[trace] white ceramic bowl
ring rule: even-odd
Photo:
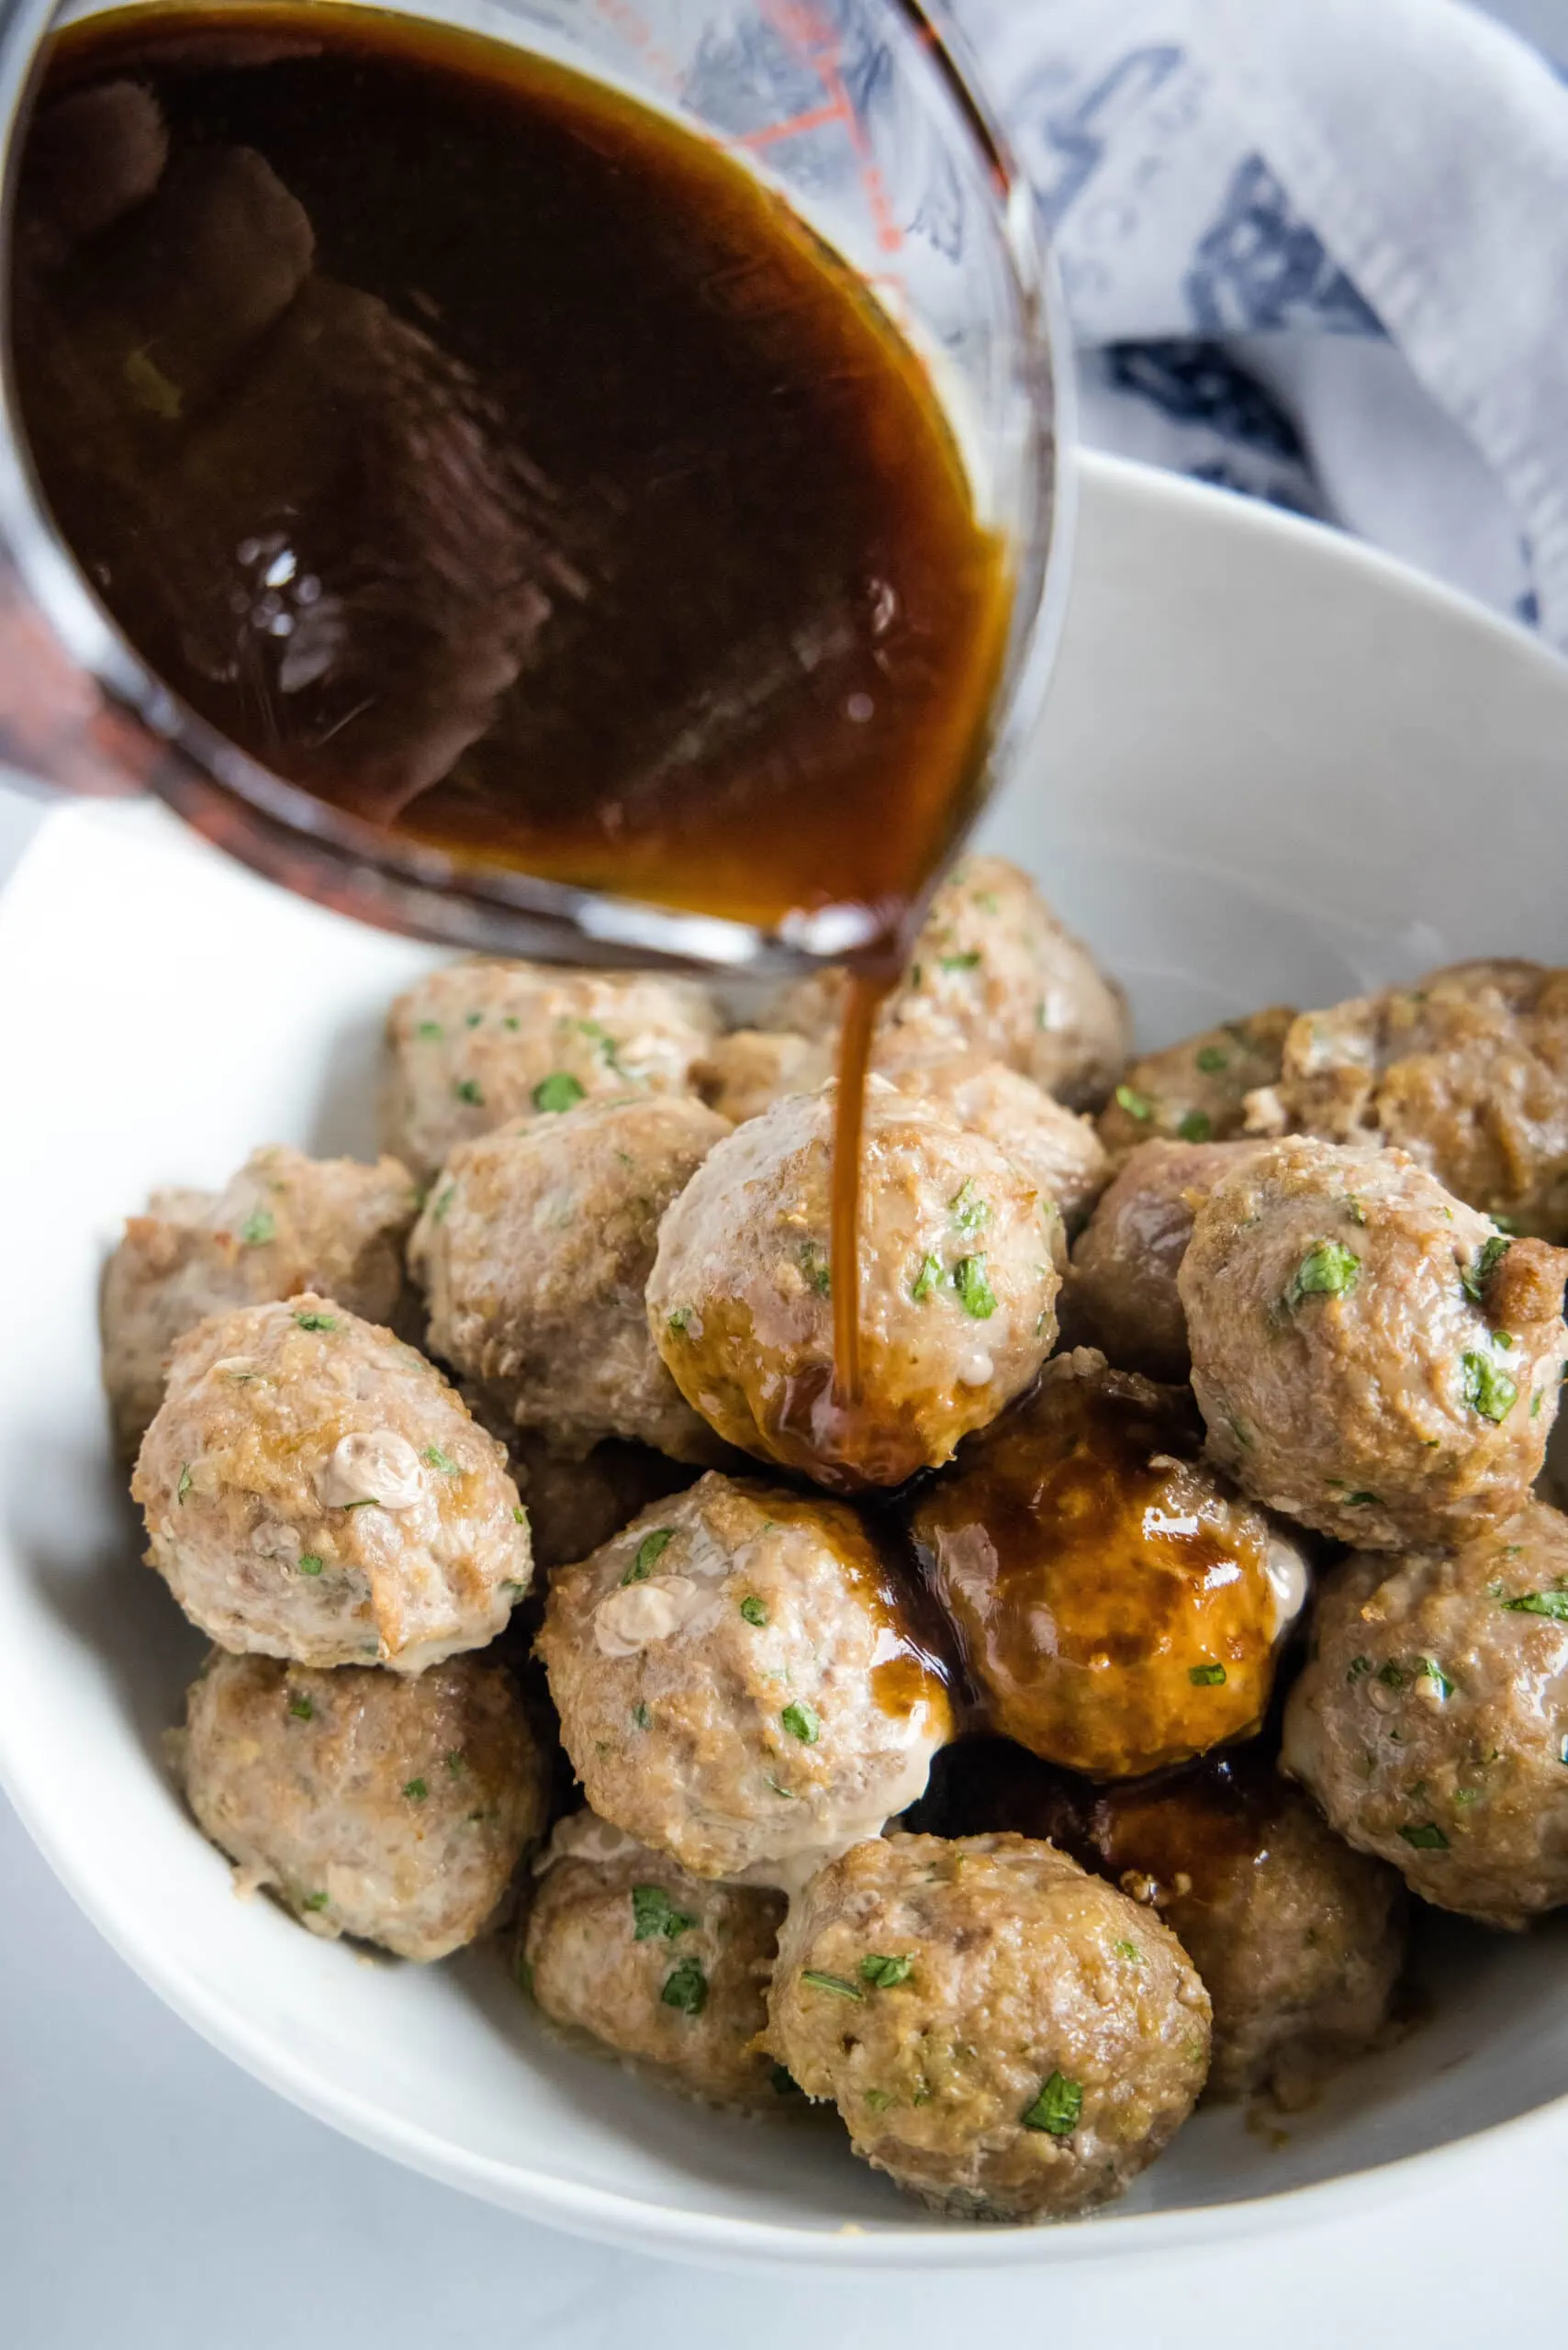
[[[0,907],[0,1771],[19,1811],[67,1886],[128,1961],[200,2031],[286,2096],[389,2155],[529,2215],[642,2249],[710,2259],[944,2266],[1043,2263],[1278,2226],[1287,2214],[1410,2180],[1410,2160],[1526,2114],[1568,2091],[1568,1976],[1558,1927],[1513,1940],[1440,1923],[1427,1950],[1434,2016],[1400,2045],[1352,2070],[1271,2146],[1233,2111],[1201,2115],[1114,2212],[1055,2231],[940,2227],[851,2158],[833,2126],[750,2124],[703,2113],[551,2042],[486,1952],[434,1970],[372,1963],[306,1935],[263,1900],[237,1901],[225,1863],[189,1823],[162,1768],[159,1742],[203,1645],[138,1558],[138,1530],[107,1453],[95,1365],[95,1271],[121,1215],[160,1181],[218,1181],[260,1140],[367,1149],[376,1030],[385,1002],[426,956],[292,901],[217,858],[154,810],[63,811],[42,829]],[[1568,670],[1510,630],[1330,534],[1137,469],[1087,461],[1077,577],[1047,727],[1034,771],[987,826],[993,844],[1026,863],[1130,986],[1149,1042],[1267,1000],[1318,1003],[1470,951],[1565,957],[1560,892],[1568,861]]]

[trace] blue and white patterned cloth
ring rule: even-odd
[[[1568,86],[1534,49],[1460,0],[953,0],[1054,235],[1080,350],[1084,438],[1349,527],[1568,647]]]

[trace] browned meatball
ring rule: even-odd
[[[934,1486],[913,1512],[913,1530],[937,1596],[956,1625],[992,1726],[1048,1760],[1096,1776],[1135,1776],[1183,1760],[1254,1730],[1267,1707],[1280,1638],[1303,1604],[1307,1567],[1298,1546],[1211,1471],[1200,1457],[1200,1433],[1186,1396],[1106,1368],[1103,1357],[1085,1350],[1054,1359],[1029,1401],[965,1447],[955,1472]]]
[[[946,1460],[962,1436],[989,1420],[1033,1379],[1054,1337],[1056,1210],[1000,1150],[932,1106],[909,1101],[875,1079],[867,1096],[858,1265],[862,1382],[857,1407],[834,1405],[830,1201],[835,1091],[788,1098],[720,1141],[665,1216],[646,1301],[655,1341],[682,1393],[726,1441],[845,1489],[900,1483],[920,1468]]]
[[[1215,1460],[1257,1498],[1317,1529],[1372,1549],[1456,1539],[1517,1510],[1540,1468],[1568,1345],[1561,1311],[1566,1257],[1537,1240],[1509,1241],[1400,1152],[1345,1149],[1305,1139],[1277,1144],[1222,1179],[1199,1210],[1178,1278],[1192,1348],[1193,1384]]]
[[[1519,1232],[1568,1241],[1568,972],[1520,960],[1474,961],[1438,970],[1416,984],[1299,1016],[1286,1038],[1280,1085],[1253,1102],[1250,1123],[1260,1132],[1290,1128],[1342,1143],[1375,1140],[1405,1149],[1459,1198]]]
[[[831,1037],[807,1036],[793,1031],[741,1029],[719,1038],[693,1067],[692,1080],[703,1099],[721,1115],[736,1125],[763,1113],[773,1102],[792,1093],[815,1091],[834,1074],[835,1046]]]
[[[1315,1795],[1334,1827],[1358,1847],[1391,1861],[1427,1901],[1515,1928],[1568,1899],[1568,1519],[1532,1501],[1510,1522],[1468,1539],[1456,1550],[1353,1555],[1325,1583],[1314,1612],[1312,1656],[1286,1707],[1283,1762]]]
[[[1063,1326],[1074,1341],[1099,1347],[1116,1366],[1165,1381],[1183,1382],[1191,1371],[1185,1318],[1177,1286],[1177,1272],[1190,1239],[1194,1214],[1215,1182],[1260,1146],[1238,1142],[1197,1144],[1156,1139],[1130,1151],[1074,1246],[1059,1306]]]
[[[539,1440],[513,1429],[508,1447],[512,1471],[526,1506],[536,1568],[545,1572],[587,1558],[650,1505],[695,1483],[698,1472],[640,1445],[610,1438],[581,1457],[558,1453]]]
[[[924,1786],[932,1754],[952,1732],[947,1693],[905,1595],[850,1507],[710,1474],[687,1492],[648,1510],[599,1550],[553,1577],[540,1648],[566,1748],[595,1812],[699,1875],[787,1885],[912,1803]]]
[[[587,2031],[611,2049],[655,2069],[658,2076],[711,2104],[745,2107],[776,2104],[775,2066],[759,2043],[767,2023],[767,1993],[786,1906],[782,1894],[762,1887],[729,1886],[694,1877],[583,1811],[558,1824],[520,1942],[522,1978],[543,2009],[557,2023]]]
[[[391,1318],[402,1282],[402,1243],[417,1212],[417,1193],[406,1168],[388,1158],[371,1167],[345,1159],[316,1161],[285,1146],[258,1148],[219,1193],[168,1190],[153,1193],[145,1213],[128,1219],[124,1237],[106,1266],[101,1300],[104,1379],[121,1449],[132,1456],[162,1400],[169,1354],[176,1340],[209,1314],[316,1290],[375,1322]]]
[[[946,1059],[883,1062],[880,1074],[908,1099],[929,1102],[996,1146],[1059,1212],[1065,1232],[1059,1258],[1065,1257],[1065,1235],[1077,1231],[1111,1177],[1110,1162],[1089,1117],[1069,1110],[1030,1079],[999,1062],[958,1056]]]
[[[769,2045],[807,2095],[835,2101],[857,2152],[927,2202],[954,2216],[1031,2221],[1072,2216],[1113,2199],[1162,2148],[1188,2114],[1204,2084],[1209,2053],[1210,2000],[1178,1942],[1157,1919],[1048,1844],[1006,1835],[952,1841],[902,1835],[858,1845],[813,1878],[785,1920],[769,2001]]]
[[[150,1561],[164,1577],[185,1613],[223,1647],[325,1666],[373,1661],[407,1673],[496,1638],[532,1576],[528,1525],[501,1447],[472,1421],[459,1397],[414,1349],[328,1300],[308,1294],[207,1319],[175,1348],[165,1397],[141,1447],[131,1492],[147,1515]]]
[[[520,962],[477,959],[434,969],[394,1002],[388,1017],[389,1069],[383,1113],[388,1145],[424,1181],[433,1177],[458,1142],[486,1134],[514,1117],[555,1114],[591,1096],[688,1091],[692,1065],[711,1043],[719,1024],[712,1002],[700,986],[653,973],[566,972]]]
[[[364,1937],[412,1960],[436,1960],[474,1939],[502,1904],[521,1854],[544,1829],[546,1769],[512,1683],[502,1668],[465,1658],[436,1665],[416,1679],[351,1667],[321,1672],[262,1657],[214,1654],[189,1692],[180,1764],[189,1802],[203,1830],[236,1863],[244,1883],[267,1886],[313,1933]]]
[[[1185,1038],[1158,1052],[1132,1060],[1099,1120],[1099,1133],[1108,1151],[1117,1158],[1159,1136],[1195,1144],[1224,1141],[1243,1133],[1249,1094],[1279,1080],[1285,1035],[1296,1015],[1290,1007],[1271,1007]]]
[[[717,1450],[711,1430],[683,1398],[653,1342],[644,1299],[662,1214],[729,1126],[694,1098],[632,1098],[588,1102],[557,1116],[516,1121],[455,1148],[433,1188],[410,1245],[410,1266],[428,1293],[431,1348],[557,1449],[583,1452],[609,1435],[641,1441],[676,1457],[711,1460]]]
[[[1000,857],[976,856],[962,860],[935,896],[903,979],[879,1018],[878,1058],[940,1058],[962,1055],[1002,1061],[1074,1107],[1092,1107],[1104,1098],[1125,1062],[1128,1042],[1127,1010],[1120,989],[1099,971],[1088,949],[1063,927],[1026,873]],[[774,1010],[778,1025],[818,1037],[835,1034],[842,1008],[842,976],[833,972],[798,984]]]

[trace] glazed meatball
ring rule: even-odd
[[[935,1485],[913,1511],[913,1533],[936,1596],[958,1628],[969,1671],[994,1728],[1047,1759],[1097,1777],[1130,1776],[1159,1769],[1253,1731],[1268,1706],[1279,1641],[1305,1599],[1307,1572],[1300,1548],[1200,1459],[1201,1432],[1185,1394],[1107,1368],[1102,1356],[1082,1350],[1053,1360],[1031,1399],[965,1447],[954,1473]]]
[[[652,1339],[644,1299],[661,1216],[729,1125],[692,1097],[634,1097],[585,1102],[559,1116],[516,1121],[454,1148],[427,1203],[410,1245],[410,1267],[428,1294],[431,1349],[469,1379],[480,1381],[518,1423],[544,1436],[557,1450],[585,1451],[607,1435],[641,1441],[673,1456],[711,1460],[717,1449],[710,1427],[682,1397]]]
[[[1274,1086],[1280,1079],[1285,1037],[1296,1015],[1290,1007],[1271,1007],[1205,1031],[1132,1062],[1099,1120],[1099,1132],[1107,1149],[1117,1158],[1159,1136],[1195,1144],[1224,1141],[1244,1132],[1249,1097],[1258,1089]]]
[[[882,1073],[898,1092],[948,1112],[966,1131],[979,1134],[998,1147],[1061,1214],[1061,1239],[1078,1230],[1111,1177],[1110,1162],[1090,1119],[1067,1109],[1036,1082],[1000,1063],[961,1058],[886,1066]]]
[[[929,2204],[957,2218],[1035,2221],[1075,2216],[1112,2199],[1160,2151],[1188,2114],[1203,2087],[1209,2055],[1210,1999],[1175,1937],[1153,1917],[1048,1844],[1008,1834],[949,1841],[904,1834],[860,1845],[823,1869],[790,1909],[769,1998],[769,2045],[806,2094],[835,2102],[857,2153]]]
[[[774,2065],[758,2043],[767,2023],[767,1992],[786,1905],[782,1895],[768,1888],[724,1886],[698,1878],[583,1811],[559,1823],[521,1940],[521,1976],[544,2012],[557,2023],[587,2031],[611,2049],[653,2067],[671,2084],[717,2106],[775,2105]]]
[[[1127,1010],[1120,989],[1100,972],[1087,948],[1065,930],[1025,873],[1000,857],[973,856],[960,863],[935,896],[904,977],[880,1015],[878,1058],[945,1058],[957,1054],[1002,1060],[1073,1107],[1092,1107],[1103,1100],[1123,1068],[1128,1046]],[[778,1026],[817,1037],[834,1035],[842,1012],[843,976],[833,972],[798,983],[774,1010]]]
[[[698,1875],[788,1884],[913,1802],[925,1783],[931,1756],[952,1729],[945,1680],[913,1606],[851,1508],[710,1473],[687,1492],[645,1512],[589,1558],[553,1577],[539,1648],[560,1718],[562,1740],[596,1813]]]
[[[435,1665],[416,1679],[353,1666],[322,1672],[263,1657],[215,1654],[189,1691],[181,1761],[186,1796],[203,1831],[237,1863],[243,1884],[266,1886],[315,1934],[363,1937],[413,1961],[437,1960],[476,1938],[503,1903],[522,1852],[543,1832],[546,1768],[510,1678],[502,1668],[464,1657]]]
[[[1375,1141],[1403,1148],[1457,1197],[1519,1231],[1556,1241],[1568,1240],[1568,971],[1506,960],[1473,962],[1437,971],[1417,984],[1299,1016],[1286,1038],[1281,1082],[1249,1104],[1250,1122],[1260,1131],[1296,1130],[1338,1142]]]
[[[207,1315],[245,1304],[285,1299],[307,1290],[327,1292],[370,1320],[386,1321],[397,1304],[402,1280],[402,1245],[418,1206],[416,1191],[406,1168],[389,1158],[369,1167],[347,1159],[316,1161],[289,1147],[274,1146],[256,1150],[220,1193],[187,1190],[154,1192],[144,1214],[128,1218],[124,1236],[106,1267],[101,1301],[104,1375],[119,1448],[132,1458],[162,1399],[168,1358],[174,1342]]]
[[[721,1037],[693,1068],[693,1081],[704,1100],[721,1115],[736,1125],[761,1114],[775,1102],[793,1093],[815,1091],[834,1074],[835,1051],[832,1038],[804,1035],[794,1032],[741,1029]]]
[[[1447,1550],[1353,1555],[1325,1583],[1315,1610],[1311,1660],[1292,1692],[1285,1716],[1283,1764],[1311,1790],[1334,1827],[1360,1849],[1390,1860],[1426,1901],[1513,1928],[1568,1900],[1568,1518],[1532,1501],[1512,1520]]]
[[[390,1334],[316,1295],[211,1317],[176,1345],[164,1400],[142,1445],[131,1489],[147,1516],[150,1562],[162,1574],[185,1613],[222,1647],[322,1666],[374,1662],[408,1674],[494,1639],[531,1579],[528,1525],[500,1446],[479,1427],[431,1364]]]
[[[1518,1508],[1540,1468],[1568,1342],[1560,1310],[1568,1258],[1536,1239],[1509,1240],[1400,1152],[1347,1149],[1304,1139],[1281,1142],[1221,1179],[1200,1209],[1177,1279],[1192,1344],[1193,1381],[1215,1459],[1258,1499],[1322,1531],[1371,1549],[1459,1539]]]
[[[1285,2108],[1307,2102],[1327,2074],[1373,2045],[1385,2028],[1404,1959],[1406,1902],[1397,1873],[1332,1835],[1311,1803],[1280,1776],[1261,1741],[1220,1752],[1180,1773],[1095,1789],[1002,1740],[983,1740],[951,1748],[938,1761],[931,1790],[908,1822],[951,1837],[1007,1830],[1050,1841],[1159,1914],[1193,1960],[1213,2001],[1213,2043],[1205,2101],[1219,2102],[1265,2091]]]
[[[590,1097],[638,1091],[663,1094],[688,1091],[692,1063],[711,1046],[719,1025],[712,1002],[699,985],[651,973],[563,972],[522,962],[474,960],[435,969],[396,1001],[388,1017],[389,1072],[383,1113],[389,1147],[425,1181],[433,1176],[457,1145],[516,1118],[558,1113]]]
[[[893,1484],[949,1457],[962,1435],[990,1420],[1032,1380],[1054,1340],[1056,1209],[999,1150],[942,1113],[873,1080],[866,1101],[858,1265],[862,1382],[857,1406],[840,1410],[834,1399],[830,1203],[835,1091],[786,1099],[718,1144],[664,1217],[646,1303],[656,1344],[683,1394],[727,1442],[845,1489]]]
[[[1260,1145],[1236,1142],[1203,1145],[1155,1139],[1130,1151],[1074,1246],[1060,1301],[1061,1323],[1073,1340],[1101,1348],[1115,1365],[1162,1381],[1184,1382],[1191,1369],[1185,1321],[1176,1274],[1189,1242],[1196,1208],[1220,1176],[1255,1154]]]

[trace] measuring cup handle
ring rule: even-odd
[[[0,547],[0,762],[77,796],[130,796],[145,789],[165,748],[140,721],[107,699],[95,679],[75,663],[30,594],[9,552]]]

